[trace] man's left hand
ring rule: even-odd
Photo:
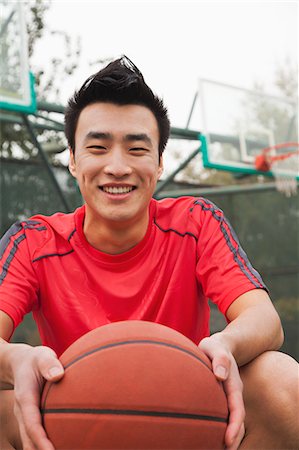
[[[223,386],[227,397],[229,413],[229,422],[225,436],[225,441],[226,449],[231,450],[237,450],[244,436],[245,432],[244,422],[245,418],[245,409],[243,399],[243,384],[240,377],[237,364],[232,354],[221,337],[221,333],[215,333],[215,334],[202,340],[199,345],[199,348],[208,356],[212,363],[213,371],[217,379],[223,382]]]

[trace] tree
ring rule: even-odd
[[[284,62],[278,65],[275,72],[275,84],[278,89],[278,91],[282,94],[288,99],[292,101],[297,98],[298,86],[298,69],[297,65],[292,63],[292,62],[288,57]]]
[[[296,67],[287,58],[285,62],[278,65],[275,71],[274,78],[274,85],[279,97],[283,98],[285,102],[280,102],[274,98],[262,97],[266,90],[265,85],[259,82],[254,82],[254,89],[262,95],[259,97],[247,96],[247,102],[246,106],[247,112],[247,120],[256,125],[272,131],[276,143],[291,141],[298,141],[298,133],[296,125],[296,118],[298,106],[296,99],[297,97],[298,81],[297,83],[298,72]]]

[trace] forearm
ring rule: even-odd
[[[267,296],[262,302],[251,298],[252,304],[239,313],[235,313],[238,311],[238,305],[231,309],[231,314],[232,320],[223,331],[214,335],[214,339],[219,340],[224,344],[233,355],[239,367],[246,364],[260,354],[269,350],[276,350],[280,348],[283,342],[283,333],[279,316]],[[265,293],[261,292],[256,295],[262,298]],[[241,297],[238,302],[242,302]]]

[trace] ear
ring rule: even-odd
[[[74,178],[76,178],[76,167],[73,149],[69,148],[70,155],[69,160],[69,171]]]
[[[160,159],[158,171],[158,178],[159,180],[163,172],[164,168],[163,158],[161,155]]]

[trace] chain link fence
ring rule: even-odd
[[[274,189],[254,192],[235,191],[231,193],[220,193],[208,195],[208,198],[223,210],[236,231],[242,245],[253,265],[261,274],[270,291],[272,300],[281,317],[285,333],[285,342],[281,350],[299,359],[298,336],[299,301],[298,282],[299,265],[298,260],[298,237],[299,223],[298,196],[287,198]],[[0,225],[1,236],[15,221],[25,219],[36,213],[48,214],[65,210],[60,198],[44,166],[37,161],[32,161],[0,159],[0,206],[1,210]],[[74,209],[82,203],[81,196],[74,179],[70,176],[66,168],[60,167],[53,168],[56,177],[69,205]],[[15,342],[24,341],[34,345],[38,343],[38,335],[35,327],[30,317],[26,317],[24,322],[16,331],[13,338]],[[223,328],[225,321],[212,304],[212,314],[211,327],[213,332]]]

